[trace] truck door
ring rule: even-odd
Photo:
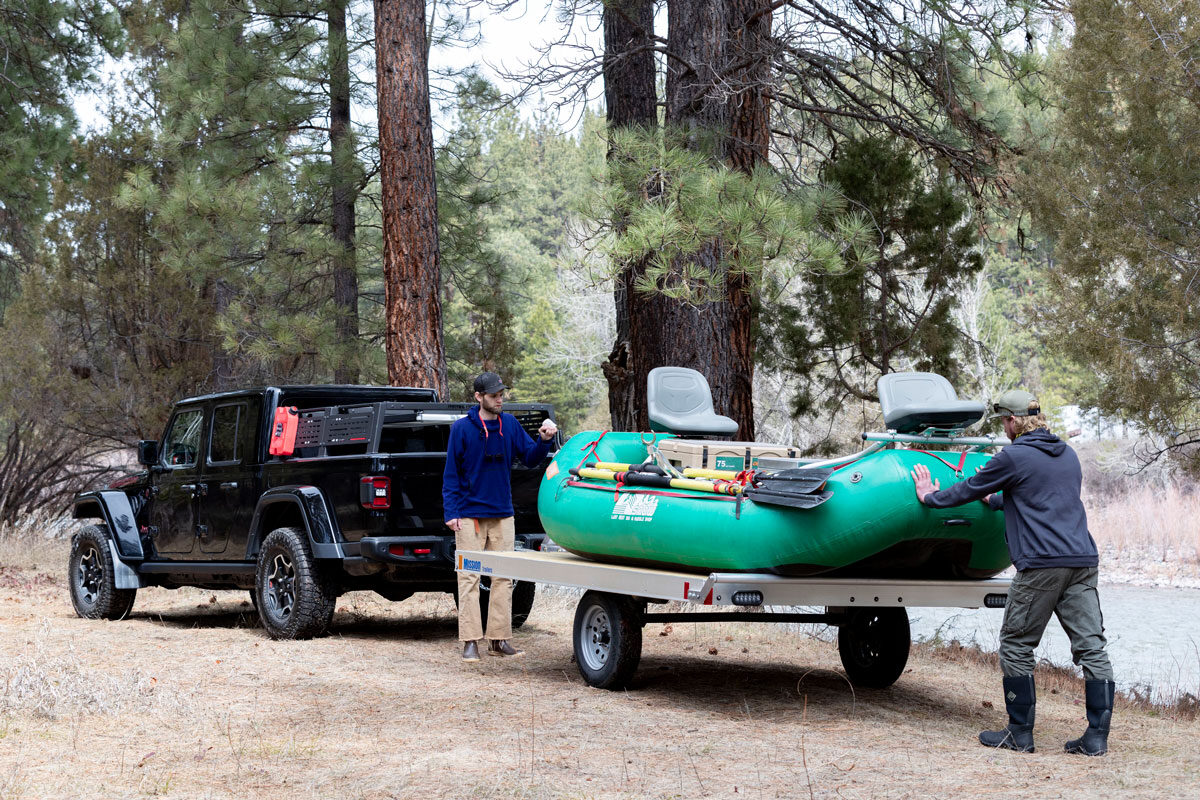
[[[195,547],[198,501],[204,489],[201,482],[200,457],[202,450],[205,414],[202,405],[178,409],[173,417],[164,440],[160,458],[164,470],[157,478],[158,491],[152,506],[151,523],[154,527],[153,537],[156,551],[161,554],[177,557],[190,555]]]
[[[252,513],[259,494],[255,447],[261,401],[256,398],[239,399],[235,401],[216,405],[212,413],[203,480],[205,490],[199,501],[199,520],[197,538],[201,551],[210,554],[225,553],[229,558],[239,559],[245,556],[245,543]],[[243,546],[230,549],[230,542],[239,543]]]

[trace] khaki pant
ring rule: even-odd
[[[458,550],[513,551],[515,543],[514,517],[486,519],[461,519],[460,530],[456,532],[456,546]],[[480,640],[484,635],[480,614],[479,587],[480,577],[478,573],[458,572],[459,640],[463,642]],[[493,640],[509,639],[512,635],[512,580],[505,578],[491,577],[487,638]]]
[[[1103,619],[1097,591],[1098,567],[1073,568],[1059,567],[1055,568],[1033,568],[1019,571],[1012,581],[1000,636],[999,655],[1003,674],[1007,676],[1029,675],[1034,672],[1036,648],[1052,615],[1056,615],[1069,638],[1074,663],[1081,666],[1086,680],[1114,680],[1114,673],[1106,651],[1106,638],[1103,632]]]

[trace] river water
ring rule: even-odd
[[[1110,658],[1113,662],[1118,688],[1123,691],[1134,689],[1162,701],[1170,701],[1187,693],[1200,698],[1200,590],[1134,586],[1119,584],[1100,584],[1100,597]],[[1003,611],[997,609],[909,608],[913,640],[954,640],[990,651],[997,650]],[[1072,665],[1069,641],[1056,618],[1052,618],[1036,654],[1038,658],[1063,667]]]

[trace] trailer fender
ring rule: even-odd
[[[126,494],[118,490],[101,490],[80,495],[74,502],[73,519],[87,519],[91,518],[103,520],[108,529],[110,542],[115,543],[114,555],[119,554],[121,560],[129,559],[139,561],[145,558],[134,512]],[[118,588],[137,588],[118,585]]]
[[[340,531],[321,491],[316,487],[309,485],[276,486],[264,493],[259,499],[252,519],[247,554],[247,560],[254,560],[257,556],[261,543],[274,528],[292,525],[303,528],[307,533],[313,556],[319,559],[343,559],[345,555],[340,542]]]

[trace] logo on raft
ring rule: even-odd
[[[647,522],[652,520],[658,504],[658,497],[649,495],[629,494],[623,494],[617,500],[610,519],[637,522]]]

